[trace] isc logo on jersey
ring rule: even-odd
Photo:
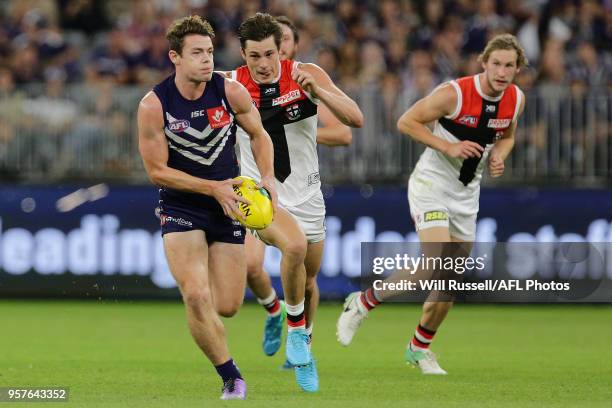
[[[226,110],[222,105],[217,107],[204,110],[195,111],[191,112],[191,117],[194,118],[203,116],[207,116],[211,128],[214,129],[221,128],[227,126],[231,122],[231,118]]]

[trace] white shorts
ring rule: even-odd
[[[446,192],[435,183],[426,180],[418,175],[412,174],[408,183],[408,200],[411,214],[417,231],[435,227],[448,227],[451,236],[466,241],[474,241],[476,230],[476,220],[479,207],[479,192],[466,194],[454,194],[450,192]]]
[[[284,206],[279,203],[280,206],[285,209],[295,218],[306,237],[308,243],[316,243],[324,240],[326,236],[325,217],[326,212],[324,199],[321,190],[318,193],[304,202],[296,206]],[[259,238],[258,233],[252,229],[252,233]]]
[[[324,240],[326,235],[325,220],[326,209],[325,208],[325,202],[321,191],[320,191],[305,202],[295,206],[286,206],[284,207],[288,212],[294,216],[306,236],[308,243],[316,243]]]

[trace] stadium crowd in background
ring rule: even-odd
[[[166,76],[171,70],[164,29],[174,18],[198,13],[210,21],[216,32],[215,67],[223,71],[242,65],[236,31],[241,21],[260,10],[292,18],[300,32],[299,60],[318,63],[349,95],[355,95],[366,115],[365,135],[372,131],[395,134],[395,123],[401,112],[444,80],[480,72],[477,53],[493,35],[505,32],[515,33],[524,47],[531,66],[521,72],[516,81],[529,97],[540,97],[551,106],[539,106],[535,114],[525,113],[524,125],[529,138],[517,134],[517,159],[549,167],[547,160],[534,160],[536,153],[547,150],[547,136],[557,125],[564,138],[578,138],[571,151],[558,153],[567,160],[558,165],[586,166],[585,155],[600,144],[609,149],[609,126],[595,132],[595,144],[586,147],[582,127],[572,124],[584,122],[587,110],[577,106],[566,113],[563,100],[583,106],[588,95],[603,94],[608,100],[612,90],[612,0],[529,0],[510,2],[491,0],[313,0],[305,1],[283,0],[258,1],[218,0],[11,0],[0,3],[0,166],[6,174],[37,169],[49,177],[62,177],[91,168],[92,163],[102,163],[98,170],[126,171],[133,154],[133,113],[129,109],[145,90]],[[376,128],[368,128],[368,122],[378,110]],[[363,91],[378,95],[376,99],[358,98]],[[578,115],[567,127],[561,123],[568,115]],[[601,116],[609,120],[611,106],[606,105]],[[366,140],[361,148],[366,152],[374,146]],[[593,163],[593,167],[609,167],[608,156],[605,163]]]

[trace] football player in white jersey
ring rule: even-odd
[[[249,287],[257,297],[258,302],[264,306],[268,313],[264,330],[263,348],[265,355],[273,355],[277,352],[281,345],[283,310],[283,305],[272,286],[270,278],[263,266],[266,245],[254,236],[247,234],[246,238],[247,258],[247,277]],[[305,266],[307,275],[305,305],[305,311],[307,323],[306,331],[311,335],[313,326],[315,312],[319,301],[319,291],[316,279],[316,275],[320,268],[323,253],[324,239],[321,235],[321,240],[309,239],[305,261]],[[346,146],[352,142],[352,135],[350,127],[342,123],[325,105],[320,103],[317,108],[318,118],[321,125],[317,130],[316,143],[329,146]],[[285,16],[274,17],[282,29],[282,39],[279,51],[281,60],[293,60],[298,52],[299,34],[293,22]],[[291,366],[287,360],[283,367],[289,369]]]
[[[512,150],[518,117],[524,109],[525,99],[521,90],[512,83],[520,68],[528,64],[524,52],[517,39],[509,34],[501,34],[490,40],[480,57],[484,72],[474,76],[462,78],[442,84],[429,95],[419,101],[400,117],[397,125],[400,132],[427,146],[409,179],[408,194],[411,213],[426,257],[439,257],[444,246],[431,243],[451,243],[465,255],[470,253],[475,234],[481,178],[484,167],[488,165],[490,175],[497,178],[504,173],[504,161]],[[439,302],[441,293],[432,292],[423,306],[423,312],[413,337],[407,346],[405,356],[407,362],[420,368],[424,374],[446,374],[429,348],[435,334],[452,306],[452,296]],[[337,323],[337,336],[340,343],[347,347],[370,310],[398,293],[378,290],[370,288],[363,292],[354,292],[347,297],[343,311]],[[394,282],[400,275],[406,278],[405,271],[399,271],[387,279]],[[433,132],[425,125],[435,121]],[[419,270],[420,276],[430,271]]]
[[[281,275],[284,291],[288,328],[286,347],[287,360],[295,367],[296,380],[303,390],[313,392],[318,390],[318,376],[310,348],[310,337],[306,329],[305,300],[307,295],[312,296],[313,290],[307,291],[307,287],[313,288],[318,267],[305,269],[309,250],[308,243],[321,243],[325,236],[324,220],[325,208],[320,186],[316,148],[317,122],[317,103],[323,103],[345,126],[362,127],[363,116],[357,104],[333,84],[328,74],[316,65],[280,59],[279,49],[282,37],[282,28],[269,14],[258,13],[242,23],[239,29],[242,55],[246,65],[231,72],[231,76],[246,87],[259,111],[264,125],[273,140],[274,148],[276,186],[279,199],[279,207],[272,224],[266,229],[257,231],[258,237],[263,241],[278,248],[282,252]],[[260,179],[252,151],[244,139],[247,135],[239,130],[238,135],[240,150],[241,174]]]

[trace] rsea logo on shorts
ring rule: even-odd
[[[424,214],[424,222],[442,220],[447,220],[448,216],[445,212],[441,211],[429,211]]]

